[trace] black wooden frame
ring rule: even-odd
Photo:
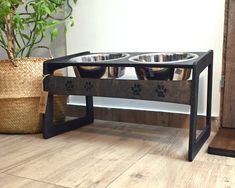
[[[109,80],[81,78],[61,77],[53,76],[53,72],[58,69],[70,66],[77,66],[81,65],[85,66],[89,66],[90,62],[78,62],[73,58],[83,55],[90,54],[90,52],[84,52],[50,60],[44,62],[43,72],[45,77],[44,82],[44,90],[48,92],[48,100],[45,114],[43,116],[43,138],[49,138],[62,133],[73,130],[91,123],[94,121],[93,96],[99,96],[123,98],[127,98],[168,102],[187,104],[191,106],[190,115],[189,144],[188,157],[189,162],[193,160],[202,146],[210,135],[211,129],[211,110],[212,88],[213,64],[213,51],[209,51],[207,52],[195,52],[199,57],[196,59],[178,63],[137,63],[128,61],[129,57],[122,60],[92,63],[92,66],[98,66],[131,67],[141,67],[145,66],[154,67],[187,68],[192,69],[192,80],[188,81],[167,81],[153,80],[149,81],[137,80]],[[86,96],[86,111],[85,116],[64,123],[59,125],[53,125],[53,94],[60,95],[81,95]],[[124,87],[131,88],[139,85],[143,86],[142,90],[149,85],[148,84],[155,86],[164,86],[178,84],[178,90],[174,92],[182,92],[180,89],[188,90],[190,95],[183,101],[173,96],[165,97],[159,97],[154,94],[148,96],[139,94],[138,92],[127,92],[121,96],[116,92],[112,92],[112,88],[115,89]],[[204,69],[208,68],[207,93],[207,101],[206,124],[199,136],[196,136],[197,126],[198,99],[199,83],[199,76]],[[109,86],[110,90],[102,91],[95,85],[102,85]],[[137,53],[128,53],[132,56],[144,53],[139,52]]]

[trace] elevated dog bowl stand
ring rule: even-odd
[[[182,62],[166,63],[137,63],[129,61],[128,58],[113,61],[91,62],[77,62],[76,57],[83,55],[89,54],[89,52],[85,52],[45,61],[44,64],[44,75],[46,76],[44,80],[44,91],[48,91],[48,97],[46,111],[43,117],[43,138],[49,138],[62,133],[73,130],[91,123],[94,121],[93,102],[93,96],[111,97],[133,99],[147,100],[185,104],[190,106],[190,116],[189,139],[188,160],[192,161],[195,157],[202,146],[210,135],[211,127],[211,109],[212,87],[213,51],[209,51],[207,52],[193,52],[199,56],[197,59]],[[64,68],[70,66],[92,66],[98,66],[131,67],[156,67],[179,68],[187,68],[192,70],[192,80],[173,81],[155,80],[132,80],[110,79],[74,78],[76,77],[63,77],[53,76],[53,72],[57,69]],[[60,95],[80,95],[85,96],[86,102],[86,112],[84,117],[80,117],[76,119],[68,121],[59,125],[53,125],[53,94]],[[208,73],[207,86],[207,97],[206,124],[198,137],[196,134],[197,130],[198,93],[199,89],[199,77],[202,71],[207,68]],[[129,53],[131,56],[143,54],[144,53]]]

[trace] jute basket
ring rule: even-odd
[[[42,121],[41,114],[38,113],[40,96],[41,95],[43,75],[43,62],[47,59],[39,58],[23,58],[15,60],[18,66],[15,68],[9,60],[0,60],[0,107],[1,105],[0,114],[0,133],[37,133],[41,131]],[[59,123],[65,120],[65,114],[64,107],[66,103],[67,97],[65,96],[56,96],[54,99],[54,122]]]

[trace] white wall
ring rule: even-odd
[[[74,11],[75,27],[68,29],[67,38],[67,50],[68,54],[88,50],[95,52],[116,51],[172,51],[206,51],[212,48],[215,52],[214,59],[213,115],[218,116],[219,112],[219,103],[220,99],[219,84],[219,77],[221,71],[224,11],[225,0],[132,0],[80,0]],[[189,107],[173,104],[167,104],[156,102],[139,102],[127,100],[126,102],[118,102],[118,107],[124,108],[129,107],[137,107],[152,110],[152,109],[159,110],[177,112],[188,113]],[[204,113],[205,97],[204,95],[206,87],[205,81],[200,88],[200,102],[199,109],[200,113]],[[102,104],[110,105],[110,101],[98,99],[97,105]],[[72,99],[72,102],[79,102],[80,99]],[[135,73],[128,69],[129,75]],[[112,107],[117,105],[111,102]],[[201,78],[204,82],[205,78]],[[207,76],[204,73],[203,77]]]

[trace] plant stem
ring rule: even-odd
[[[14,31],[13,30],[13,34],[14,40],[15,42],[18,47],[19,48],[20,48],[20,44],[19,43],[16,35]]]
[[[27,51],[26,57],[29,57],[31,55],[34,45],[35,45],[41,42],[43,38],[43,35],[41,35],[41,36],[37,41],[37,38],[34,34],[33,37],[31,44],[29,46],[28,53]]]
[[[14,42],[13,31],[11,20],[12,13],[11,13],[8,15],[4,16],[4,21],[6,24],[6,30],[7,46],[7,52],[9,59],[14,60],[15,58]]]

